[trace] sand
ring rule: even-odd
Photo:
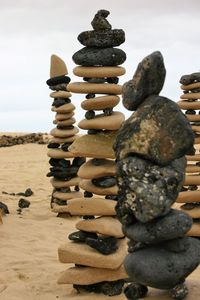
[[[57,247],[67,240],[68,233],[74,230],[74,226],[78,218],[65,219],[57,218],[55,214],[51,212],[49,204],[52,188],[49,182],[49,178],[45,176],[48,171],[48,159],[46,155],[47,150],[46,145],[28,144],[4,148],[0,148],[0,164],[1,168],[0,179],[0,200],[8,205],[10,214],[3,217],[3,225],[0,224],[0,300],[52,300],[58,299],[87,300],[98,299],[102,300],[107,299],[120,300],[125,299],[124,295],[116,296],[111,298],[103,295],[85,294],[78,294],[73,289],[71,285],[58,285],[57,282],[60,272],[66,269],[65,264],[61,264],[58,260],[57,255]],[[20,196],[3,195],[1,191],[12,192],[24,192],[27,188],[31,188],[35,194],[28,198],[31,202],[30,207],[23,210],[22,215],[17,214],[18,203]],[[200,281],[200,267],[191,275],[187,281],[190,288],[190,295],[185,299],[190,300],[195,300],[200,299],[200,293],[199,289]],[[150,290],[147,299],[154,300],[166,300],[170,299],[165,291]]]

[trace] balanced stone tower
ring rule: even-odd
[[[52,111],[56,113],[53,123],[57,126],[49,132],[53,136],[48,145],[49,150],[48,155],[50,158],[49,162],[51,166],[50,171],[47,175],[48,177],[52,177],[51,182],[53,189],[51,204],[55,212],[59,212],[59,205],[66,206],[68,200],[82,196],[82,194],[79,190],[79,180],[77,173],[80,166],[86,159],[78,157],[74,158],[74,156],[68,149],[71,144],[75,139],[78,132],[79,131],[77,127],[73,125],[75,122],[74,114],[75,106],[72,104],[70,99],[71,95],[67,88],[70,79],[67,75],[68,73],[67,68],[63,60],[55,55],[51,55],[50,80],[49,78],[46,83],[53,92],[49,95],[53,100],[52,107]]]
[[[84,198],[75,199],[64,209],[69,213],[83,216],[83,219],[76,224],[76,231],[69,235],[69,242],[59,248],[58,252],[60,261],[66,263],[75,263],[74,267],[67,269],[61,276],[58,282],[64,284],[73,284],[78,291],[83,289],[90,292],[103,293],[111,296],[121,294],[124,283],[124,278],[128,278],[123,266],[123,261],[127,251],[126,241],[122,232],[120,223],[116,218],[116,213],[115,209],[118,191],[116,180],[115,156],[112,146],[118,131],[125,117],[121,112],[113,111],[114,107],[119,103],[122,88],[118,83],[118,76],[125,74],[125,68],[118,66],[125,61],[126,55],[123,51],[115,47],[123,43],[125,39],[124,31],[120,29],[112,29],[107,19],[109,12],[105,10],[99,10],[91,23],[94,30],[83,32],[77,38],[85,47],[74,54],[73,59],[79,66],[74,69],[74,74],[83,78],[84,82],[69,83],[68,89],[75,93],[86,94],[86,98],[81,104],[82,108],[86,111],[84,120],[80,121],[79,125],[80,129],[88,130],[87,134],[79,137],[68,149],[77,156],[82,156],[91,158],[79,168],[80,186],[84,191]]]
[[[124,262],[126,271],[133,283],[127,286],[124,292],[128,299],[138,299],[144,297],[148,291],[147,286],[167,290],[173,299],[181,300],[187,295],[188,291],[184,281],[187,276],[197,267],[200,261],[200,241],[195,238],[185,236],[192,226],[192,218],[184,212],[171,207],[176,200],[184,182],[186,163],[185,155],[190,153],[193,147],[194,135],[191,126],[175,102],[159,95],[165,80],[165,68],[161,52],[155,52],[145,58],[139,65],[132,79],[123,86],[123,102],[126,108],[135,112],[125,122],[119,131],[114,147],[116,155],[117,167],[117,176],[119,189],[117,206],[116,207],[117,215],[123,225],[123,231],[129,239],[129,253]]]
[[[188,233],[189,236],[193,236],[200,237],[200,192],[199,188],[200,184],[200,150],[199,146],[200,142],[200,82],[200,73],[193,73],[191,74],[182,76],[180,80],[181,86],[183,93],[180,98],[182,99],[178,103],[179,107],[184,111],[186,117],[190,123],[193,130],[195,136],[194,149],[193,153],[187,156],[188,163],[186,169],[186,177],[183,190],[179,195],[177,202],[184,203],[180,208],[193,218],[193,225],[191,229]]]

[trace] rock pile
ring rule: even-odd
[[[91,158],[79,168],[78,175],[80,179],[80,186],[84,191],[84,198],[70,200],[64,211],[69,213],[83,216],[83,219],[76,224],[77,231],[70,234],[68,243],[60,247],[58,251],[60,261],[66,263],[74,263],[75,266],[65,271],[57,282],[67,284],[72,284],[78,291],[83,289],[89,292],[103,293],[110,296],[121,294],[124,283],[124,278],[128,278],[123,266],[123,261],[126,254],[126,244],[120,223],[116,218],[115,208],[117,197],[116,171],[112,146],[118,130],[124,120],[124,114],[112,110],[119,103],[121,91],[121,87],[118,83],[118,76],[125,74],[125,69],[117,66],[125,61],[126,56],[123,51],[114,47],[124,42],[124,30],[112,30],[107,18],[109,12],[105,10],[99,10],[91,23],[94,30],[81,33],[78,37],[79,41],[86,47],[74,54],[73,58],[76,64],[81,65],[74,69],[74,74],[83,78],[84,82],[69,83],[68,88],[71,92],[86,94],[86,98],[81,104],[82,108],[86,111],[84,120],[80,121],[79,125],[80,129],[88,130],[88,134],[79,138],[70,146],[69,150],[76,155],[87,157]]]
[[[0,147],[7,147],[16,145],[32,143],[43,144],[47,144],[48,142],[48,135],[43,133],[29,133],[31,134],[26,134],[13,136],[9,135],[1,135],[0,138]]]
[[[181,99],[178,103],[179,107],[184,111],[186,117],[190,123],[194,133],[195,137],[194,149],[192,149],[190,155],[187,156],[188,163],[186,170],[186,176],[184,185],[183,190],[179,195],[177,202],[184,203],[181,207],[181,209],[193,218],[193,225],[191,229],[188,233],[189,236],[193,236],[200,237],[200,192],[199,188],[200,184],[200,154],[199,150],[200,138],[200,73],[192,73],[194,74],[185,75],[181,77],[180,81],[183,92]]]
[[[193,146],[194,138],[192,128],[176,103],[164,97],[159,96],[165,77],[165,69],[161,52],[155,52],[145,58],[139,65],[132,79],[123,86],[123,101],[126,108],[135,111],[130,118],[125,121],[117,136],[114,148],[117,159],[117,177],[119,189],[118,202],[116,207],[117,215],[123,225],[123,231],[129,239],[129,253],[124,262],[125,269],[133,283],[126,287],[125,294],[128,299],[139,299],[146,295],[148,286],[156,288],[169,290],[172,299],[183,299],[187,293],[187,288],[184,282],[186,277],[197,267],[200,261],[200,243],[198,239],[184,236],[192,227],[192,218],[187,214],[171,207],[183,185],[186,163],[184,155],[190,153]]]
[[[68,73],[67,68],[63,60],[56,55],[52,55],[51,58],[50,79],[47,80],[47,84],[53,92],[49,96],[53,98],[52,111],[56,113],[53,123],[57,126],[49,133],[54,137],[49,141],[48,148],[49,148],[48,155],[50,158],[49,162],[51,166],[50,171],[47,175],[48,177],[52,177],[51,182],[54,189],[52,195],[51,205],[54,206],[54,211],[60,211],[56,207],[60,205],[63,206],[67,206],[67,200],[83,196],[79,189],[79,179],[77,175],[78,170],[82,163],[86,160],[81,157],[76,157],[68,149],[72,142],[76,139],[76,135],[79,131],[77,127],[73,125],[75,122],[74,114],[75,106],[72,104],[70,99],[71,95],[67,87],[70,79],[67,75]]]

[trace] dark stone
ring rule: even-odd
[[[196,185],[189,185],[188,188],[188,190],[194,191],[198,189],[198,186]]]
[[[29,188],[28,188],[24,191],[26,192],[20,192],[15,194],[18,195],[28,197],[33,195],[34,194],[32,190]]]
[[[20,215],[21,215],[22,211],[22,210],[23,209],[20,208],[16,209],[17,214]]]
[[[107,16],[111,13],[109,11],[105,10],[99,10],[95,15],[91,23],[92,26],[94,30],[99,31],[106,30],[110,30],[112,27],[110,23],[106,20]]]
[[[59,107],[65,104],[71,103],[71,100],[68,98],[55,98],[52,104],[52,106]]]
[[[131,253],[139,250],[140,249],[147,247],[147,244],[140,242],[138,242],[134,240],[129,240],[128,243],[128,252]]]
[[[73,166],[65,167],[55,166],[50,168],[50,172],[47,175],[47,177],[52,177],[52,176],[58,179],[63,180],[69,180],[77,175],[77,174],[79,167],[77,166]]]
[[[183,186],[182,187],[180,191],[180,192],[187,191],[189,189]]]
[[[61,145],[61,149],[66,152],[68,152],[68,149],[71,144],[72,143],[65,143]]]
[[[60,159],[55,159],[51,158],[49,161],[49,163],[51,166],[60,167],[66,168],[70,166],[70,160]]]
[[[85,198],[89,198],[93,197],[93,193],[86,191],[84,191],[84,196]]]
[[[108,116],[112,115],[113,111],[113,108],[105,108],[107,109],[103,109],[104,116]]]
[[[122,160],[117,163],[117,177],[119,189],[118,194],[118,203],[116,210],[121,222],[125,225],[127,225],[127,219],[131,219],[133,214],[137,220],[144,223],[148,222],[158,217],[163,216],[169,213],[172,204],[174,203],[183,184],[186,164],[186,160],[185,157],[172,161],[169,165],[163,167],[158,165],[154,165],[152,162],[140,158],[136,156],[130,156]]]
[[[74,129],[74,126],[72,125],[64,126],[66,125],[57,125],[57,129],[62,129],[67,130]]]
[[[187,210],[191,210],[197,207],[200,207],[200,202],[194,202],[192,203],[186,203],[181,206],[182,209]]]
[[[117,240],[115,237],[111,237],[99,238],[101,237],[96,238],[92,238],[88,237],[87,239],[86,237],[86,244],[95,249],[99,252],[105,255],[108,255],[114,253],[118,249]]]
[[[124,51],[120,49],[116,48],[101,48],[103,49],[98,48],[94,48],[84,47],[73,55],[73,60],[77,65],[88,66],[114,66],[121,65],[126,59],[126,55]]]
[[[96,118],[95,117],[95,112],[92,110],[87,111],[85,114],[85,118],[88,120]]]
[[[60,144],[58,143],[50,143],[50,145],[49,143],[47,147],[50,148],[59,148]]]
[[[1,202],[0,203],[0,210],[2,210],[4,214],[9,214],[10,213],[8,207],[5,203]]]
[[[64,83],[67,84],[71,81],[70,77],[63,75],[61,76],[59,76],[51,78],[46,81],[46,84],[49,86],[53,86]]]
[[[86,162],[86,158],[84,157],[75,157],[73,160],[72,165],[78,167],[79,167],[84,163]]]
[[[52,199],[51,204],[54,203],[60,206],[66,206],[67,205],[67,201],[65,200],[64,200],[53,198],[53,201]]]
[[[186,114],[195,115],[196,113],[196,111],[191,109],[190,110],[186,110],[185,114],[186,112]]]
[[[132,155],[137,154],[160,165],[166,165],[172,161],[183,156],[193,147],[194,139],[194,134],[190,124],[183,113],[181,111],[176,103],[166,98],[158,96],[150,96],[141,104],[135,113],[124,122],[122,127],[120,128],[113,147],[115,151],[117,159],[122,159],[130,154]]]
[[[184,236],[191,227],[193,222],[191,217],[185,213],[181,211],[172,209],[165,217],[155,219],[150,222],[146,223],[142,223],[138,222],[135,224],[128,226],[123,226],[123,231],[126,236],[131,239],[139,242],[148,243],[146,244],[158,243],[165,240],[169,240]]]
[[[111,200],[118,201],[118,196],[116,195],[107,195],[106,194],[105,199]]]
[[[105,188],[111,187],[116,185],[117,184],[116,177],[110,176],[106,176],[104,177],[103,177],[92,179],[92,182],[95,186]]]
[[[146,286],[136,283],[132,283],[130,284],[124,289],[124,293],[127,299],[130,300],[137,300],[137,299],[145,297],[148,291],[148,288]]]
[[[118,84],[119,80],[119,78],[117,77],[108,77],[107,80],[108,83],[113,84]]]
[[[86,99],[90,99],[95,98],[95,94],[93,93],[88,94],[86,95]]]
[[[132,80],[129,81],[123,85],[123,89],[122,93],[123,99],[123,104],[127,109],[132,111],[136,110],[139,105],[148,97],[152,95],[158,95],[162,89],[164,83],[166,72],[163,60],[162,54],[158,51],[156,51],[146,57],[140,62],[134,75]]]
[[[104,83],[106,81],[105,78],[88,78],[84,77],[83,80],[88,82],[89,83]]]
[[[54,91],[67,91],[67,84],[63,83],[59,84],[58,84],[54,86],[50,86],[49,88]]]
[[[181,237],[183,238],[178,238],[166,241],[163,243],[163,247],[167,250],[171,252],[179,253],[180,252],[184,252],[188,250],[190,246],[190,244],[188,238],[189,237]]]
[[[184,85],[192,84],[192,83],[196,82],[200,82],[200,72],[195,72],[197,73],[193,73],[188,75],[183,75],[181,78],[179,82]]]
[[[18,202],[19,209],[20,208],[28,208],[30,205],[31,204],[30,201],[26,200],[27,199],[20,198]]]
[[[186,251],[177,253],[169,251],[161,245],[153,246],[139,250],[133,253],[129,253],[124,262],[125,268],[131,280],[135,282],[138,282],[144,285],[160,289],[171,289],[184,280],[198,265],[200,261],[200,241],[194,238],[188,237],[189,247]]]
[[[100,158],[95,158],[91,160],[91,163],[95,166],[100,166],[105,163],[106,163],[106,159]]]
[[[80,192],[80,190],[79,186],[75,186],[74,189],[74,190],[78,192],[79,190]]]
[[[85,31],[79,34],[78,39],[81,44],[87,47],[93,47],[102,48],[115,47],[121,45],[125,40],[125,32],[121,29],[116,29],[112,30],[106,30],[98,31],[98,32],[94,30],[90,31]]]
[[[83,219],[86,220],[91,219],[95,219],[95,217],[93,216],[83,216]]]
[[[69,233],[68,239],[74,242],[81,243],[85,243],[88,238],[95,239],[99,238],[98,237],[96,233],[87,232],[83,231],[76,231],[78,232],[74,232],[70,234]]]
[[[86,132],[89,134],[98,134],[103,133],[103,130],[99,129],[90,129]]]
[[[173,299],[177,300],[181,300],[183,299],[187,296],[188,292],[188,289],[185,283],[181,283],[177,285],[170,291],[170,295]]]
[[[63,187],[61,188],[56,188],[55,190],[63,193],[67,193],[71,192],[70,187]]]

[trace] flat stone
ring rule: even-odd
[[[190,109],[195,110],[199,110],[200,108],[200,101],[197,101],[189,102],[185,100],[180,100],[182,101],[178,101],[177,103],[180,108],[184,110],[188,110]]]
[[[123,104],[127,109],[132,111],[137,109],[138,106],[148,97],[152,95],[158,95],[162,89],[164,83],[166,72],[163,60],[162,54],[158,51],[156,51],[146,57],[140,62],[134,75],[132,80],[129,81],[123,85]]]
[[[200,176],[198,175],[189,175],[185,177],[184,185],[200,185]]]
[[[116,48],[101,48],[89,47],[85,47],[73,54],[72,58],[75,64],[83,66],[115,66],[120,65],[125,62],[126,58],[126,55],[124,51],[120,49]]]
[[[73,186],[77,186],[79,185],[79,181],[80,181],[79,177],[75,177],[67,181],[63,181],[55,179],[56,178],[51,178],[50,183],[51,181],[52,186],[56,188],[61,188]]]
[[[75,135],[73,136],[62,138],[54,137],[51,139],[50,140],[51,143],[58,143],[63,144],[65,143],[72,142],[79,136]]]
[[[64,114],[62,113],[56,113],[55,118],[57,121],[61,121],[70,119],[73,115],[74,117],[74,112],[72,111]]]
[[[114,94],[118,95],[122,93],[122,86],[117,84],[101,83],[103,84],[97,83],[79,82],[73,82],[68,85],[68,88],[71,92],[76,93],[87,94],[91,93],[98,94]]]
[[[196,207],[190,210],[186,209],[185,210],[183,206],[182,205],[181,209],[192,218],[195,219],[199,219],[200,217],[200,207]]]
[[[118,240],[118,249],[115,253],[108,255],[103,255],[85,244],[80,244],[77,248],[77,244],[72,242],[69,242],[64,245],[60,246],[58,249],[58,255],[60,262],[65,263],[72,263],[80,265],[93,267],[98,268],[114,269],[118,269],[121,266],[125,256],[127,247],[126,244],[126,239],[120,239],[122,240]]]
[[[187,233],[187,236],[196,237],[200,237],[200,222],[196,222],[194,219],[192,227]]]
[[[122,227],[121,224],[118,219],[115,219],[117,218],[106,216],[108,217],[101,217],[93,219],[83,220],[82,220],[77,223],[76,224],[76,228],[79,230],[90,232],[94,232],[98,234],[101,234],[107,236],[113,236],[117,238],[121,238],[125,236],[124,235],[122,231]]]
[[[75,75],[80,77],[97,78],[112,77],[116,77],[124,75],[126,71],[125,68],[117,66],[115,67],[105,67],[107,66],[101,67],[90,67],[78,66],[73,69],[74,76]]]
[[[179,98],[184,99],[194,99],[195,100],[200,98],[200,93],[189,93],[181,95],[181,97]]]
[[[117,185],[111,187],[103,188],[95,186],[89,178],[89,180],[85,179],[80,179],[80,183],[79,184],[80,188],[89,192],[91,192],[98,195],[117,195],[118,191],[118,189]]]
[[[105,159],[98,160],[99,163],[96,166],[94,162],[97,160],[89,160],[85,163],[79,168],[78,175],[80,178],[87,179],[92,179],[101,177],[106,176],[115,176],[116,174],[116,166],[114,161]]]
[[[78,284],[83,285],[92,284],[105,281],[113,281],[127,278],[128,276],[124,268],[123,263],[118,269],[112,270],[112,269],[88,267],[72,267],[63,272],[60,276],[58,280],[58,284]]]
[[[164,216],[169,213],[171,206],[176,200],[178,194],[182,187],[183,183],[186,164],[185,157],[172,161],[169,165],[163,167],[155,164],[147,160],[142,159],[137,156],[130,156],[122,160],[117,163],[117,176],[119,189],[118,196],[118,200],[117,213],[120,220],[124,225],[129,225],[127,224],[129,217],[132,224],[132,218],[135,218],[139,221],[145,223],[150,221],[157,217]]]
[[[200,154],[196,154],[194,155],[186,155],[187,161],[200,161]]]
[[[177,210],[172,210],[164,217],[155,219],[150,222],[144,224],[138,222],[129,226],[123,226],[123,231],[126,236],[132,240],[149,244],[158,243],[165,240],[169,240],[184,236],[190,229],[192,225],[192,218],[187,215],[187,214]]]
[[[177,199],[176,198],[176,202],[181,203],[187,203],[200,202],[200,190],[196,190],[198,191],[192,191],[180,192]]]
[[[109,158],[114,159],[115,157],[114,151],[113,151],[112,147],[116,137],[116,132],[110,132],[112,133],[100,134],[96,134],[85,135],[80,137],[75,140],[73,144],[69,147],[69,151],[70,151],[76,156],[90,157],[101,158]]]
[[[113,29],[115,30],[111,30],[95,31],[96,30],[89,31],[85,31],[79,34],[78,37],[79,42],[83,45],[87,47],[107,48],[111,47],[115,47],[121,45],[125,40],[125,32],[121,29]]]
[[[187,164],[186,171],[186,173],[200,173],[200,166],[193,165],[191,164]]]
[[[164,248],[162,244],[160,245],[148,247],[129,254],[125,259],[124,263],[126,271],[130,277],[132,281],[152,287],[160,289],[170,289],[172,288],[181,282],[198,266],[200,258],[200,241],[196,239],[192,238],[188,238],[188,249],[179,253],[170,251]]]
[[[64,138],[72,136],[77,134],[79,131],[77,127],[72,128],[74,129],[61,129],[55,128],[50,131],[50,135],[54,136],[52,137]]]
[[[190,121],[191,122],[200,121],[200,115],[193,115],[185,114],[185,115],[189,122]]]
[[[50,97],[53,98],[69,98],[73,95],[69,92],[67,91],[63,91],[59,90],[61,91],[57,91],[50,93]]]
[[[135,113],[133,113],[131,117],[125,121],[123,125],[119,130],[114,147],[117,159],[122,159],[130,153],[135,153],[160,165],[164,165],[167,164],[173,160],[183,156],[193,147],[194,139],[194,134],[188,121],[175,102],[163,97],[157,96],[151,96],[144,101],[139,107]]]
[[[96,97],[91,99],[85,100],[81,103],[81,107],[86,110],[102,110],[108,108],[112,108],[116,106],[119,103],[120,99],[118,96],[112,95],[104,96]]]
[[[93,177],[92,182],[96,187],[104,188],[107,188],[115,186],[117,183],[116,177],[114,176],[106,176],[98,178],[94,178]]]
[[[200,82],[196,82],[191,84],[185,85],[181,85],[181,89],[184,90],[189,91],[187,90],[192,90],[198,88],[200,88]]]
[[[56,121],[56,124],[59,126],[68,126],[72,125],[76,122],[75,118],[71,118],[69,119],[60,121]]]
[[[68,103],[66,104],[65,104],[59,107],[52,106],[51,110],[54,112],[61,113],[65,114],[73,111],[74,109],[75,111],[75,107],[72,103]]]
[[[64,200],[68,200],[82,197],[84,195],[80,192],[73,191],[68,193],[66,192],[59,192],[57,191],[53,193],[53,197],[57,199]]]
[[[74,156],[74,154],[70,152],[63,151],[62,149],[50,149],[49,151],[48,149],[47,155],[51,158],[59,159],[64,158],[73,158]]]
[[[65,63],[61,58],[54,54],[52,55],[51,56],[50,73],[50,78],[59,77],[57,76],[67,75],[68,73],[68,71]]]
[[[85,119],[79,122],[78,126],[82,129],[100,129],[113,130],[117,130],[122,126],[120,125],[124,122],[125,118],[124,114],[120,112],[113,112],[112,115],[108,116],[106,116],[103,114],[98,115],[94,117],[95,118],[89,120]]]
[[[54,206],[53,209],[54,212],[65,212],[70,214],[71,215],[90,216],[94,216],[94,215],[98,216],[102,215],[103,216],[112,216],[116,215],[115,209],[116,203],[116,201],[112,200],[106,200],[102,198],[97,198],[93,197],[91,198],[79,198],[71,200],[68,200],[67,204],[68,205],[64,207],[60,206]]]

